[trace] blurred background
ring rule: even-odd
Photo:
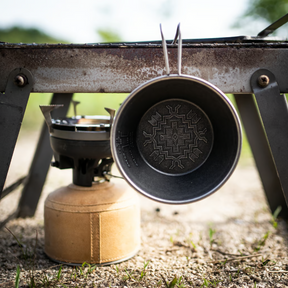
[[[288,0],[240,0],[236,1],[226,0],[205,0],[201,1],[191,0],[107,0],[103,1],[91,0],[56,0],[43,1],[29,0],[22,1],[14,0],[1,2],[0,33],[0,41],[14,43],[83,43],[160,40],[159,23],[162,25],[166,39],[173,39],[178,22],[181,22],[182,39],[224,37],[242,35],[255,36],[267,26],[288,12]],[[81,102],[78,109],[78,114],[95,115],[106,114],[104,107],[117,109],[128,94],[100,94],[94,95],[88,94],[76,94],[73,99]],[[33,93],[30,98],[24,119],[22,131],[26,132],[39,130],[43,119],[38,106],[49,103],[52,94],[41,94]],[[285,25],[273,34],[286,40],[288,35],[287,25]],[[251,155],[247,142],[244,138],[243,156],[247,157]],[[71,106],[68,116],[71,116],[73,111]],[[229,96],[233,102],[233,97]]]

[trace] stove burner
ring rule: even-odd
[[[49,105],[47,106],[40,106],[50,132],[50,143],[54,153],[55,160],[51,165],[60,169],[73,169],[73,184],[80,186],[91,187],[95,177],[99,177],[108,181],[107,175],[110,172],[113,161],[110,148],[110,131],[114,116],[116,110],[105,108],[110,114],[110,116],[77,116],[69,118],[67,117],[59,119],[52,119],[50,112],[62,105]]]

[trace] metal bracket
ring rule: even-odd
[[[287,205],[288,195],[288,179],[287,174],[288,152],[287,146],[288,142],[288,113],[287,102],[285,96],[280,94],[280,90],[274,74],[270,71],[266,69],[258,69],[252,76],[250,80],[251,87],[255,95],[259,110],[262,120],[275,165]],[[278,203],[283,207],[286,203]]]
[[[34,84],[33,77],[29,70],[22,68],[17,68],[10,73],[8,79],[5,91],[5,93],[0,93],[0,135],[1,139],[0,144],[0,157],[1,161],[0,168],[0,200],[11,160],[22,122],[28,100],[31,91]]]

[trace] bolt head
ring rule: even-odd
[[[259,75],[258,82],[259,86],[265,88],[263,87],[267,87],[269,83],[270,80],[268,76],[266,75],[261,75],[260,77]]]
[[[24,87],[27,83],[27,78],[23,75],[19,74],[15,77],[14,81],[16,85],[20,87]]]

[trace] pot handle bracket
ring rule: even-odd
[[[176,34],[175,35],[174,39],[171,44],[176,44],[178,38],[178,48],[177,65],[178,75],[181,75],[181,70],[182,52],[182,38],[180,28],[180,22],[177,26]],[[163,51],[165,63],[165,67],[167,75],[171,74],[170,73],[169,62],[168,56],[167,43],[164,37],[162,29],[162,25],[160,23],[160,30],[162,41]]]

